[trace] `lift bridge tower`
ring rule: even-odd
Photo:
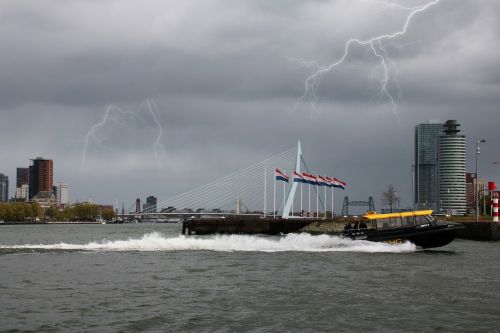
[[[343,201],[342,216],[348,216],[349,214],[349,206],[363,206],[368,207],[368,211],[375,211],[375,207],[373,197],[369,197],[368,201],[349,201],[349,197],[345,196]]]

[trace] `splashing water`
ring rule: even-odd
[[[328,235],[290,234],[283,237],[269,237],[242,235],[215,235],[203,237],[187,236],[166,237],[158,232],[144,234],[141,238],[130,238],[126,240],[105,240],[83,244],[70,244],[64,243],[31,245],[33,244],[15,245],[0,245],[0,249],[64,250],[99,251],[170,251],[203,250],[231,252],[235,251],[244,252],[282,252],[286,251],[309,252],[359,252],[376,253],[380,252],[395,253],[406,253],[416,251],[416,246],[409,242],[396,245],[363,241],[355,241]]]

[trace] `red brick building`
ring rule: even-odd
[[[53,161],[49,159],[45,159],[42,157],[38,157],[35,159],[31,160],[31,164],[29,168],[29,194],[30,200],[39,193],[43,191],[53,193]]]

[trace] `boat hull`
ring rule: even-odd
[[[411,242],[420,248],[432,248],[444,246],[453,241],[457,236],[460,229],[463,229],[463,226],[453,223],[448,223],[429,226],[419,226],[395,228],[382,230],[369,229],[363,230],[347,230],[342,232],[342,236],[356,240],[364,240],[378,242],[386,242],[392,244],[402,243],[406,241]]]

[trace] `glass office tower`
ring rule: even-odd
[[[415,160],[414,164],[415,170],[414,177],[415,189],[415,209],[427,209],[438,210],[438,145],[439,137],[443,132],[443,125],[441,122],[431,121],[429,123],[417,125],[415,129]]]

